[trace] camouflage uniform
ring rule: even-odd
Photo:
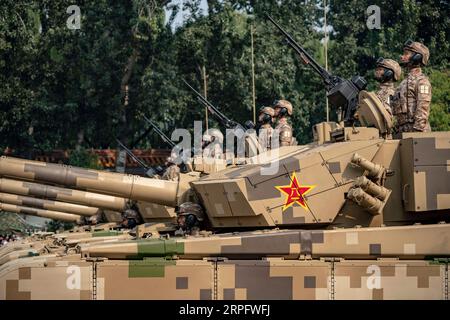
[[[379,89],[376,94],[383,104],[385,108],[389,113],[392,117],[392,110],[390,105],[391,101],[391,96],[395,94],[394,82],[399,80],[401,76],[401,68],[399,64],[394,60],[390,59],[379,58],[376,63],[375,77],[380,83]],[[384,72],[381,74],[378,72],[382,70]]]
[[[390,104],[391,96],[393,96],[395,92],[394,83],[392,82],[388,82],[384,83],[380,83],[379,89],[376,93],[376,94],[383,104],[383,105],[389,113],[391,116],[392,114],[392,110]]]
[[[405,45],[405,50],[409,50],[417,54],[419,53],[423,56],[420,65],[416,65],[410,66],[407,78],[402,81],[396,91],[391,105],[393,114],[396,118],[396,128],[398,132],[407,132],[418,131],[427,132],[431,131],[428,119],[430,110],[430,104],[432,96],[432,90],[430,82],[427,76],[423,74],[420,66],[427,64],[429,56],[429,51],[424,45],[417,42],[410,42]]]
[[[204,146],[203,149],[203,157],[205,158],[218,159],[223,159],[223,152],[222,148],[223,140],[223,136],[220,130],[214,128],[210,128],[207,133],[203,135]]]
[[[402,81],[395,94],[392,106],[394,115],[397,121],[397,128],[398,132],[405,132],[420,131],[427,132],[431,131],[428,119],[432,94],[431,91],[431,85],[427,76],[423,74],[420,67],[418,67],[410,70],[407,78]]]
[[[260,146],[261,146],[263,151],[270,150],[272,146],[272,137],[274,130],[270,124],[267,123],[260,126],[259,139]]]
[[[287,114],[280,116],[278,112],[276,115],[278,116],[278,123],[275,129],[279,131],[279,136],[280,146],[289,146],[293,144],[293,130],[291,126],[288,122],[287,116],[292,116],[292,109],[293,109],[292,105],[289,101],[285,100],[279,100],[274,104],[274,109],[281,108],[286,108]]]
[[[272,137],[274,130],[272,127],[272,121],[266,122],[264,122],[264,117],[270,116],[271,118],[274,117],[274,111],[272,108],[268,107],[264,107],[260,109],[259,113],[259,122],[261,123],[258,140],[263,152],[272,148]]]
[[[275,129],[280,131],[279,132],[280,146],[290,146],[292,143],[292,128],[290,124],[288,123],[286,118],[283,118],[278,121],[278,124]]]

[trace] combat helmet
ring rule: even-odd
[[[273,108],[269,107],[261,107],[259,111],[259,116],[258,121],[265,124],[268,123],[272,123],[272,118],[275,117],[275,111]]]
[[[410,62],[416,63],[420,63],[425,66],[428,64],[429,59],[430,55],[429,50],[425,45],[419,42],[415,42],[411,40],[409,40],[405,42],[403,49],[405,49],[413,52],[416,54],[411,57]]]
[[[186,216],[191,214],[197,217],[198,221],[203,221],[204,219],[204,213],[202,207],[198,204],[191,202],[184,202],[178,207],[177,214],[179,216]]]
[[[221,144],[223,141],[223,135],[221,131],[219,129],[215,128],[211,128],[207,130],[203,136],[203,141],[210,142],[218,140]]]
[[[285,100],[276,100],[273,107],[274,109],[278,107],[279,108],[285,108],[287,112],[287,114],[291,116],[293,112],[293,107],[291,103],[289,101]]]
[[[386,69],[389,69],[385,73],[384,78],[391,78],[395,81],[399,81],[401,74],[401,68],[398,62],[394,61],[395,60],[389,59],[379,58],[376,63],[377,68],[378,67],[382,67]],[[391,71],[391,74],[388,72]]]

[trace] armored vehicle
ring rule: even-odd
[[[205,214],[201,231],[195,235],[173,236],[169,234],[156,238],[142,238],[138,236],[106,242],[79,242],[71,249],[7,260],[0,267],[0,299],[315,299],[449,299],[450,215],[450,132],[406,133],[392,137],[392,119],[376,95],[365,90],[365,80],[358,76],[347,80],[328,74],[286,33],[272,20],[277,27],[285,35],[289,45],[323,78],[331,106],[342,108],[344,121],[320,123],[314,126],[314,143],[300,146],[288,146],[267,151],[245,161],[205,176],[179,181],[166,181],[3,157],[0,161],[0,173],[2,177],[56,185],[164,206],[175,207],[190,202],[201,206]]]
[[[32,180],[164,205],[175,206],[189,199],[196,201],[204,208],[208,224],[198,236],[166,237],[155,239],[116,239],[112,242],[80,243],[69,251],[10,260],[0,267],[0,294],[2,299],[37,299],[41,298],[88,299],[411,299],[448,299],[448,258],[450,254],[450,202],[449,166],[450,156],[450,132],[405,133],[398,139],[382,138],[391,125],[379,100],[373,94],[363,91],[359,96],[358,110],[360,122],[366,125],[347,127],[334,123],[321,123],[314,127],[315,142],[308,145],[282,148],[259,155],[259,159],[249,159],[248,164],[232,167],[190,182],[190,188],[184,188],[177,182],[122,175],[2,157],[0,161],[0,174],[6,177]],[[52,288],[41,285],[51,278]]]

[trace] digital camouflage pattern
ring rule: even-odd
[[[380,130],[386,112],[379,99],[367,99],[359,109],[369,127],[343,127],[337,124],[325,126],[330,129],[329,135],[322,135],[323,142],[296,147],[290,146],[270,151],[267,158],[254,159],[247,164],[236,166],[190,181],[190,188],[177,190],[183,179],[181,175],[176,188],[157,189],[161,181],[115,175],[111,185],[104,186],[98,181],[112,177],[94,170],[88,172],[97,178],[83,178],[87,172],[76,168],[62,168],[63,173],[57,173],[55,167],[32,163],[18,159],[1,158],[0,171],[3,175],[48,181],[59,181],[61,185],[110,193],[114,189],[133,200],[145,198],[151,203],[159,205],[186,203],[185,194],[190,194],[204,210],[205,220],[210,226],[209,230],[201,230],[198,235],[178,237],[158,236],[165,224],[143,225],[134,231],[98,230],[83,228],[57,235],[48,235],[25,241],[14,249],[0,250],[0,299],[313,299],[448,299],[448,260],[450,256],[450,188],[449,179],[450,153],[450,132],[404,133],[401,139],[384,139]],[[263,173],[262,169],[274,163],[279,165],[272,171]],[[119,179],[123,179],[124,191],[120,191]],[[31,248],[26,246],[26,241],[35,242]]]
[[[68,213],[72,213],[85,216],[92,216],[98,214],[100,211],[100,209],[92,207],[81,205],[62,202],[42,199],[35,198],[4,193],[0,193],[0,202],[8,204],[21,205],[27,207],[50,210],[55,211],[60,211]]]
[[[41,209],[28,207],[9,204],[4,203],[0,203],[0,211],[4,211],[17,213],[35,216],[62,221],[68,222],[79,223],[82,221],[80,215],[57,211]]]
[[[449,275],[446,260],[423,261],[413,260],[426,252],[433,252],[430,256],[441,255],[449,250],[449,243],[442,239],[442,246],[432,249],[416,239],[429,239],[428,243],[436,243],[448,233],[449,225],[433,226],[385,227],[380,235],[376,227],[370,230],[375,235],[367,234],[363,228],[355,230],[299,231],[295,235],[290,231],[255,232],[244,235],[223,235],[217,238],[217,247],[199,239],[184,239],[156,247],[145,245],[162,241],[143,240],[132,250],[133,241],[122,242],[129,245],[126,260],[116,259],[112,256],[107,260],[88,257],[80,261],[80,255],[70,255],[58,260],[54,255],[30,257],[30,250],[20,259],[11,259],[0,267],[0,299],[112,299],[342,299],[442,299],[448,297],[448,287],[444,284]],[[283,260],[275,251],[267,252],[272,257],[264,260],[223,259],[227,257],[251,256],[252,252],[264,252],[264,242],[276,244],[285,253],[291,252],[296,254]],[[379,260],[367,260],[343,259],[347,252],[359,254],[353,247],[361,247],[361,256],[375,254]],[[306,253],[317,245],[321,256],[330,258],[312,260],[306,255],[299,259],[298,252]],[[216,248],[223,254],[214,254],[217,258],[206,261],[200,257],[213,253],[209,248]],[[182,259],[167,259],[168,250],[186,256]],[[110,251],[120,243],[111,242],[110,244],[92,244],[88,247],[110,247]],[[41,291],[41,285],[51,278],[51,290]],[[371,243],[374,238],[386,240],[379,243]],[[403,257],[403,260],[392,260],[392,257]],[[286,244],[292,248],[286,251]],[[391,257],[387,261],[382,257]],[[272,290],[263,290],[269,286]],[[141,259],[135,260],[138,255]]]
[[[50,200],[55,200],[61,202],[78,204],[93,207],[118,211],[122,211],[126,207],[127,201],[123,198],[97,193],[88,192],[77,190],[64,188],[37,183],[4,178],[0,178],[0,191],[6,193],[19,195],[30,196],[37,198],[44,198]]]
[[[430,125],[428,120],[432,95],[432,88],[428,78],[422,71],[420,67],[415,67],[410,70],[406,78],[400,84],[395,93],[391,106],[393,114],[396,118],[397,132],[412,132],[414,131],[427,132],[431,131]]]
[[[387,82],[383,83],[380,83],[378,91],[376,93],[377,97],[379,98],[390,115],[392,115],[392,111],[390,103],[391,103],[391,97],[394,96],[395,92],[394,83],[392,82]]]

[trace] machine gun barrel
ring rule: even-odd
[[[331,105],[336,108],[342,108],[344,119],[346,125],[351,125],[355,122],[354,115],[357,107],[359,92],[367,87],[367,82],[362,76],[355,76],[348,80],[331,74],[317,63],[308,53],[307,51],[296,42],[290,34],[289,34],[266,13],[266,16],[269,20],[284,36],[288,45],[294,49],[300,56],[304,63],[310,65],[320,76],[324,82],[327,93],[327,97]]]
[[[144,115],[143,117],[145,120],[147,122],[152,126],[154,130],[163,140],[166,143],[172,148],[174,148],[176,145],[158,126],[151,120]]]
[[[245,131],[244,127],[235,121],[230,119],[223,114],[223,113],[219,111],[219,109],[212,104],[203,96],[190,85],[183,78],[183,81],[186,85],[188,87],[196,94],[197,98],[203,105],[207,107],[210,113],[216,117],[217,121],[228,129],[232,129],[239,128]]]
[[[137,163],[142,167],[147,170],[151,169],[147,165],[134,155],[132,151],[125,146],[119,139],[116,139],[117,142],[133,160]]]
[[[157,169],[155,169],[146,165],[144,162],[134,155],[132,151],[125,146],[119,139],[116,139],[117,143],[121,146],[130,157],[143,168],[146,170],[146,173],[145,173],[148,177],[153,178],[158,174],[157,171]]]
[[[300,57],[304,63],[311,66],[315,72],[319,74],[319,75],[323,80],[326,85],[328,90],[331,85],[333,84],[334,80],[334,76],[332,75],[325,69],[317,63],[305,49],[294,40],[292,36],[283,29],[271,16],[266,13],[266,16],[273,25],[284,35],[288,45],[293,48]]]

